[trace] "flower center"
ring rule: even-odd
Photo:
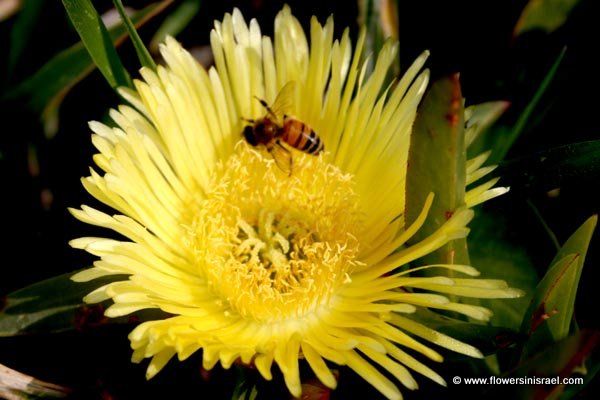
[[[351,176],[324,161],[322,156],[309,155],[293,150],[293,163],[291,175],[281,170],[268,152],[256,150],[241,142],[235,152],[224,165],[219,165],[213,175],[213,188],[202,204],[191,230],[191,236],[197,263],[203,271],[215,293],[230,306],[231,312],[260,321],[272,321],[298,317],[310,312],[329,301],[336,288],[349,281],[350,274],[357,262],[358,246],[357,233],[360,225],[357,198]]]

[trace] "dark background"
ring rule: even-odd
[[[535,113],[537,119],[524,131],[506,159],[518,159],[553,147],[600,138],[598,123],[599,63],[591,58],[598,49],[598,7],[593,0],[583,0],[573,11],[567,23],[553,33],[533,31],[514,38],[513,29],[526,1],[407,1],[399,0],[400,62],[403,70],[426,48],[432,52],[428,62],[433,78],[459,71],[467,105],[492,100],[508,100],[512,105],[499,122],[508,126],[514,123],[564,46],[568,50],[554,80]],[[2,217],[0,296],[45,278],[82,268],[90,264],[93,258],[68,246],[68,241],[76,237],[109,234],[76,221],[66,208],[95,203],[82,187],[78,179],[87,175],[93,153],[87,121],[105,119],[107,108],[118,105],[118,100],[99,72],[95,71],[72,90],[61,107],[59,131],[53,139],[46,139],[36,116],[29,111],[25,99],[2,103],[0,113],[0,202]],[[206,390],[206,383],[187,384],[174,390],[171,381],[188,382],[185,377],[198,372],[185,366],[200,364],[197,355],[182,366],[174,361],[148,385],[143,385],[144,366],[132,365],[126,335],[131,327],[105,327],[96,331],[0,340],[0,362],[38,377],[88,390],[86,398],[157,398]],[[492,202],[494,210],[505,214],[515,242],[523,244],[542,276],[556,251],[526,201],[535,205],[561,243],[590,216],[598,211],[600,197],[596,192],[600,179],[597,167],[575,175],[527,185],[518,181],[502,183],[513,186],[509,194]],[[45,2],[42,17],[14,75],[0,85],[3,92],[31,75],[55,54],[78,40],[59,1]],[[187,47],[207,45],[213,19],[220,19],[236,5],[248,20],[256,16],[264,34],[271,34],[273,18],[283,3],[279,1],[204,1],[198,15],[178,38]],[[357,7],[353,1],[287,1],[303,24],[307,25],[312,14],[322,22],[332,13],[339,33],[348,25],[354,35],[357,31]],[[596,233],[589,252],[577,299],[576,314],[581,327],[599,328],[596,292],[599,237]],[[126,41],[119,51],[133,77],[137,66],[130,43]],[[0,23],[0,54],[7,54],[8,39],[14,18]],[[217,370],[209,386],[213,389],[232,384],[228,375]],[[162,19],[158,17],[139,31],[148,40]],[[413,395],[418,398],[426,393],[444,395],[423,379],[417,378],[426,389]],[[354,381],[349,372],[344,372],[337,395],[343,398],[348,382]],[[111,6],[109,1],[93,1],[100,12]],[[560,187],[559,197],[548,196],[547,191]],[[142,6],[145,2],[125,1],[125,5]],[[0,61],[0,76],[5,78],[5,63]]]

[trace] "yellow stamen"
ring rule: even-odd
[[[358,244],[357,236],[360,226],[357,198],[351,176],[324,161],[322,156],[308,155],[294,150],[292,176],[280,170],[268,152],[253,149],[241,142],[235,154],[223,165],[217,166],[213,174],[213,188],[201,205],[198,215],[189,230],[191,243],[195,252],[198,267],[208,280],[212,289],[221,300],[229,304],[231,312],[260,321],[279,321],[304,315],[327,303],[336,289],[346,282],[357,264]]]

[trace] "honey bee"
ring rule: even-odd
[[[323,151],[324,147],[322,140],[309,125],[288,114],[291,108],[295,85],[295,81],[290,81],[281,89],[273,103],[269,106],[264,99],[256,98],[266,110],[265,116],[256,120],[244,118],[245,122],[252,123],[244,128],[243,134],[247,142],[253,146],[263,145],[269,151],[279,168],[291,176],[292,168],[292,155],[290,150],[283,145],[284,143],[295,149],[302,151],[308,154],[315,155]]]

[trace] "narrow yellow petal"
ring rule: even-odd
[[[395,314],[390,321],[401,328],[433,343],[450,350],[476,358],[483,358],[482,353],[474,347],[465,343],[459,341],[425,326],[409,319]]]
[[[360,376],[372,385],[390,400],[400,400],[403,398],[397,387],[388,379],[363,358],[353,351],[347,351],[344,355],[347,361],[347,365],[355,371]]]
[[[170,348],[165,348],[164,350],[157,354],[153,356],[148,367],[146,374],[146,379],[150,379],[154,377],[166,364],[175,354],[174,350]]]
[[[305,357],[311,368],[315,373],[318,379],[326,386],[332,389],[335,389],[337,385],[337,380],[320,355],[310,344],[306,343],[302,343],[301,348],[302,348],[302,352]]]
[[[458,211],[435,232],[424,240],[409,247],[392,254],[380,263],[363,272],[356,274],[353,278],[354,282],[369,280],[383,275],[391,271],[397,267],[406,264],[434,251],[452,240],[467,236],[469,230],[465,226],[470,221],[473,216],[473,211],[468,209],[463,209]]]
[[[269,381],[272,380],[271,366],[273,361],[273,353],[268,353],[266,354],[258,354],[255,359],[254,362],[258,370],[263,377],[265,379]]]
[[[400,349],[392,343],[382,338],[382,343],[386,348],[388,354],[396,359],[400,362],[405,365],[409,368],[425,376],[437,383],[443,386],[447,386],[445,380],[438,374],[405,352]]]
[[[383,367],[387,371],[389,372],[407,388],[411,390],[414,390],[418,388],[418,384],[407,369],[389,357],[385,354],[374,352],[370,349],[359,346],[359,350],[371,359]]]

